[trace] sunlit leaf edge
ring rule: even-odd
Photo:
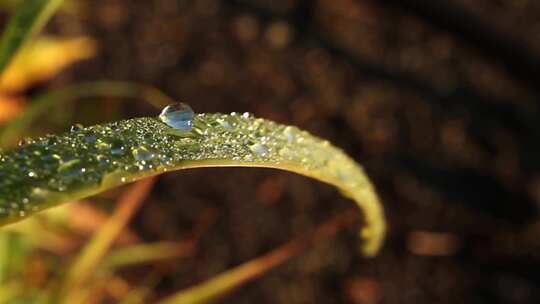
[[[36,212],[64,202],[84,198],[133,181],[175,170],[206,167],[260,167],[284,170],[310,177],[335,186],[346,196],[354,200],[364,213],[365,225],[360,234],[363,240],[362,249],[365,256],[374,256],[381,246],[385,231],[384,214],[375,190],[360,165],[342,151],[326,141],[297,128],[246,115],[216,113],[196,115],[193,129],[189,132],[179,132],[155,118],[143,117],[84,128],[77,127],[71,132],[60,135],[50,135],[27,142],[17,149],[4,152],[0,161],[0,223],[6,224],[20,220]],[[63,183],[62,190],[51,190],[50,180],[56,181],[55,187]]]

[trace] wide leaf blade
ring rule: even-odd
[[[283,125],[246,114],[217,114],[195,114],[192,131],[178,131],[156,118],[146,117],[87,127],[75,126],[71,132],[60,135],[51,135],[25,142],[17,149],[0,154],[0,223],[4,224],[22,219],[33,213],[64,202],[85,197],[146,177],[174,170],[204,167],[262,167],[280,169],[311,177],[335,186],[345,195],[355,201],[364,213],[366,225],[360,233],[364,241],[363,252],[369,256],[375,254],[381,245],[385,229],[383,211],[373,187],[361,167],[341,150],[327,142],[295,127]]]

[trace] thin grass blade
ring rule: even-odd
[[[45,24],[64,0],[24,0],[19,3],[15,13],[9,21],[0,39],[0,75],[19,51],[34,33],[38,33]]]

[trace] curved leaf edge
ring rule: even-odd
[[[361,249],[365,256],[374,256],[382,245],[385,231],[384,212],[374,188],[361,167],[341,150],[321,139],[297,128],[250,116],[218,114],[200,114],[196,116],[193,131],[187,134],[178,132],[154,118],[139,118],[90,127],[60,135],[50,135],[25,144],[20,148],[0,154],[0,176],[11,182],[10,188],[18,186],[23,189],[5,197],[0,194],[0,225],[17,221],[34,213],[67,201],[81,199],[133,181],[175,170],[208,167],[258,167],[285,170],[316,179],[336,187],[346,196],[355,201],[364,214],[365,225],[359,233],[364,242]],[[61,171],[74,162],[69,155],[75,153],[85,167],[83,174],[96,171],[86,160],[95,157],[98,152],[117,166],[107,165],[99,177],[99,182],[74,186],[62,191],[51,191],[43,186],[43,180],[59,177]],[[45,153],[57,153],[62,160],[51,170],[40,172],[39,164]],[[142,148],[147,152],[155,153],[156,162],[136,160],[136,152]],[[107,151],[98,151],[96,141],[89,145],[85,140],[89,135],[94,140],[106,143]],[[114,144],[123,146],[123,155],[113,156]],[[35,181],[27,175],[37,171],[36,175],[43,176],[41,181]],[[13,166],[19,169],[18,176],[9,176],[14,173]],[[21,163],[39,165],[24,167],[21,171]],[[22,198],[22,203],[12,203],[18,199]]]

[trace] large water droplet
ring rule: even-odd
[[[182,131],[188,132],[192,130],[193,126],[194,113],[190,106],[184,103],[177,103],[168,106],[164,108],[159,116],[160,120],[171,127],[177,130]]]

